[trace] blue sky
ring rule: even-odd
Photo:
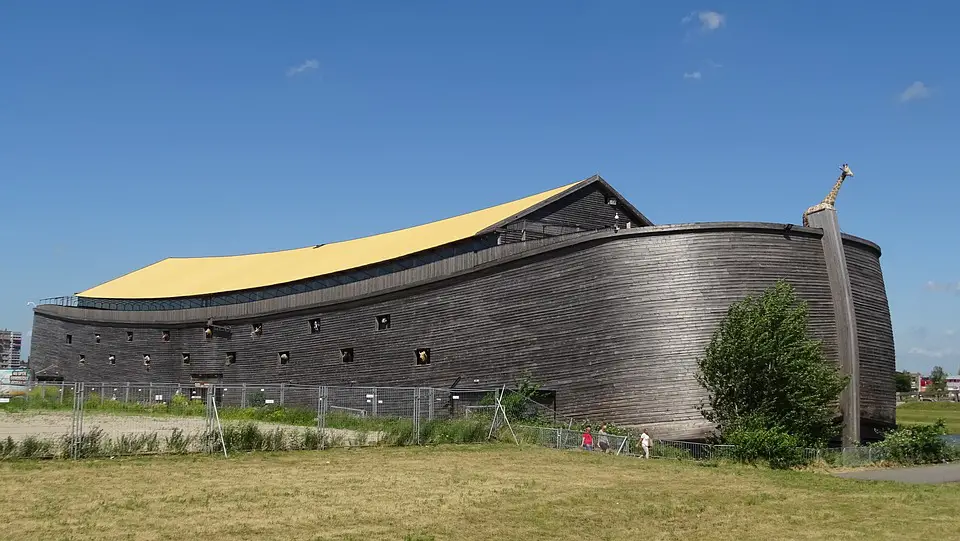
[[[600,173],[656,223],[744,220],[798,223],[805,208],[820,201],[832,185],[839,163],[849,162],[856,176],[844,186],[837,203],[844,231],[878,242],[894,321],[899,367],[926,371],[937,363],[953,374],[960,368],[960,250],[956,235],[958,119],[959,3],[891,4],[869,2],[749,2],[693,3],[524,1],[520,2],[72,2],[7,1],[0,22],[0,181],[4,194],[4,263],[0,269],[0,327],[30,330],[30,300],[70,294],[166,257],[241,253],[297,247],[382,232],[492,205]]]

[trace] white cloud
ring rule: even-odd
[[[947,329],[944,333],[948,336],[952,336],[956,335],[958,331],[954,329]]]
[[[960,282],[943,282],[929,281],[925,284],[924,288],[931,291],[946,292],[951,292],[960,293]]]
[[[723,65],[714,61],[708,58],[707,63],[707,64],[713,68],[721,68],[724,66]]]
[[[298,66],[292,67],[287,70],[287,76],[292,76],[308,71],[317,69],[319,66],[319,62],[315,59],[310,59],[305,61]]]
[[[904,90],[900,95],[900,102],[906,102],[928,98],[930,96],[931,92],[930,88],[920,81],[915,81]]]
[[[694,71],[696,72],[688,73],[684,73],[683,76],[684,79],[691,79],[698,80],[702,78],[702,75],[700,71]]]
[[[717,29],[725,24],[725,15],[712,11],[694,11],[682,19],[680,23],[685,24],[691,22],[695,17],[699,21],[701,29],[704,31],[712,31]]]
[[[949,348],[933,350],[929,350],[924,348],[914,347],[908,350],[908,354],[938,359],[960,355],[960,351]]]

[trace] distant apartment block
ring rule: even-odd
[[[22,333],[17,331],[4,330],[0,330],[0,369],[21,368],[21,363]]]

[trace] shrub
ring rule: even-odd
[[[957,451],[951,448],[943,437],[948,433],[944,421],[941,417],[933,425],[914,425],[906,426],[887,432],[883,440],[872,445],[882,451],[886,460],[904,464],[916,464],[940,462],[956,457]]]
[[[729,428],[723,435],[727,443],[735,446],[730,453],[734,459],[744,463],[755,464],[765,461],[773,469],[787,469],[801,465],[805,462],[800,439],[789,433],[780,426],[772,425],[766,420],[753,419]]]

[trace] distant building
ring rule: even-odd
[[[21,367],[21,359],[22,333],[17,331],[4,330],[0,330],[0,369],[12,369]]]
[[[946,376],[946,391],[960,391],[960,376]],[[916,378],[920,383],[920,392],[922,393],[928,391],[934,380],[929,376],[920,376]],[[917,387],[916,380],[912,383],[915,390]]]

